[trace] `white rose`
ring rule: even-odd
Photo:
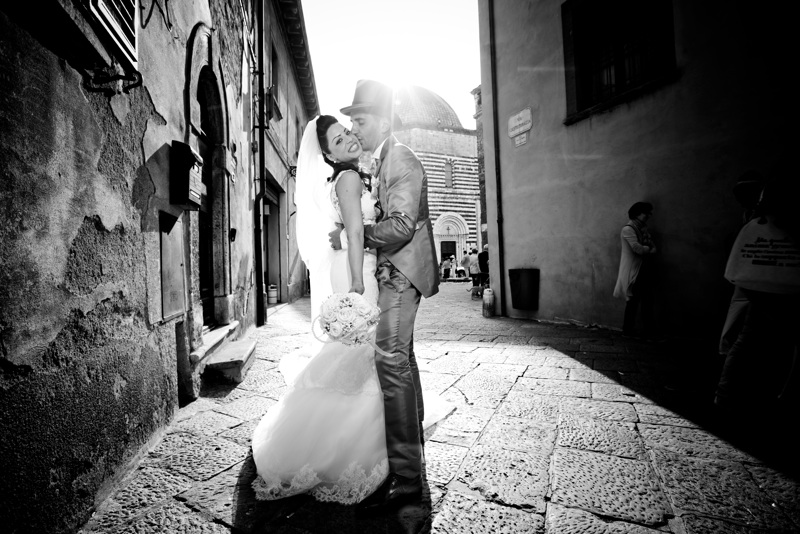
[[[328,333],[331,337],[335,339],[339,337],[342,333],[342,327],[338,322],[334,322],[328,325]]]
[[[330,299],[326,299],[321,305],[320,308],[320,312],[321,314],[328,310],[332,308],[332,304]]]
[[[328,324],[336,321],[336,316],[335,312],[331,311],[326,311],[321,314],[320,319],[320,320],[323,325],[327,325]]]
[[[369,303],[366,299],[360,299],[356,304],[356,309],[359,315],[366,317],[370,317],[372,313],[374,306]]]
[[[336,317],[338,321],[344,324],[351,324],[357,319],[358,315],[355,309],[351,307],[345,307],[338,310]]]

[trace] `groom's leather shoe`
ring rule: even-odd
[[[420,477],[413,479],[390,473],[382,485],[374,492],[356,506],[356,516],[367,516],[373,514],[382,512],[401,505],[421,500],[422,492],[422,481]]]

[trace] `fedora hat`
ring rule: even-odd
[[[396,113],[394,113],[394,91],[390,86],[374,80],[359,80],[357,83],[352,104],[339,110],[343,114],[349,117],[352,113],[359,112],[364,112],[385,117],[393,120],[395,128],[399,127],[402,123]]]

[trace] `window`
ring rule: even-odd
[[[299,153],[299,149],[302,141],[303,131],[300,120],[300,116],[298,111],[296,109],[295,114],[295,141],[296,153],[295,162],[297,156]]]
[[[90,13],[114,44],[121,54],[123,60],[136,70],[138,67],[138,40],[137,29],[139,21],[138,10],[138,0],[84,0]]]
[[[271,62],[271,85],[268,92],[268,106],[270,119],[278,121],[283,119],[279,104],[279,73],[280,73],[277,49],[274,42],[272,45]]]
[[[676,72],[671,0],[568,0],[562,4],[562,14],[567,102],[567,116],[564,123],[570,124],[634,98],[672,79]]]
[[[453,164],[451,160],[447,160],[445,164],[444,171],[445,169],[445,187],[449,188],[453,188]]]
[[[271,62],[271,85],[272,87],[270,92],[273,93],[276,103],[278,102],[277,89],[279,85],[279,64],[277,50],[274,42],[272,47]]]

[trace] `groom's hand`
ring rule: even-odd
[[[344,227],[341,223],[336,223],[336,228],[327,235],[329,235],[329,239],[331,246],[334,250],[338,250],[342,248],[341,241],[341,233]]]

